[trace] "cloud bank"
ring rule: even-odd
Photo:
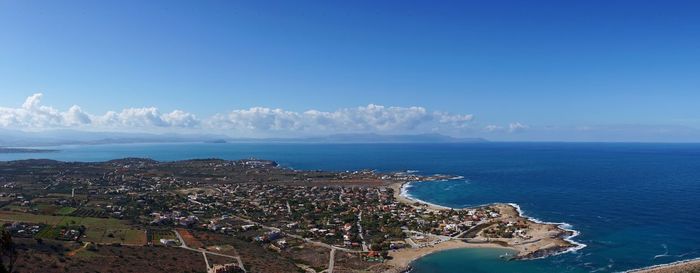
[[[133,129],[159,127],[171,127],[190,128],[199,125],[199,120],[192,114],[178,110],[168,113],[160,113],[156,107],[142,108],[130,108],[124,109],[120,112],[109,111],[103,115],[92,115],[83,111],[79,106],[74,105],[66,111],[61,111],[55,108],[40,104],[43,94],[37,93],[27,98],[20,108],[0,107],[0,127],[19,129],[28,129],[32,130],[43,129],[72,128],[88,128],[103,129],[107,128],[120,129]]]
[[[423,107],[407,107],[385,106],[373,104],[351,108],[344,108],[333,111],[310,110],[299,112],[261,107],[254,107],[247,109],[238,109],[199,119],[195,114],[181,110],[162,112],[157,107],[128,108],[118,111],[109,111],[100,115],[91,114],[82,110],[80,106],[75,105],[66,110],[61,110],[42,104],[43,94],[38,93],[28,97],[19,108],[0,107],[0,128],[28,130],[64,129],[139,131],[173,131],[202,130],[240,136],[289,136],[341,133],[425,133],[429,132],[456,133],[472,130],[473,114],[455,114],[438,111],[431,111]]]

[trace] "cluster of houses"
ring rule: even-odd
[[[152,225],[176,225],[188,227],[192,227],[199,222],[199,218],[196,216],[191,214],[187,215],[180,211],[172,211],[170,212],[155,212],[150,215],[154,218],[150,223]]]
[[[56,238],[58,240],[72,241],[76,241],[81,237],[85,230],[85,228],[83,227],[62,227],[64,228],[60,228],[58,235]]]
[[[459,236],[474,227],[499,217],[498,211],[490,207],[484,207],[465,210],[436,210],[425,207],[404,204],[395,199],[391,188],[381,187],[346,187],[249,183],[250,184],[215,184],[208,186],[208,190],[203,190],[189,195],[181,199],[170,208],[179,210],[151,213],[152,219],[151,224],[196,227],[227,234],[257,228],[256,225],[230,221],[229,215],[239,216],[267,226],[277,227],[286,232],[340,247],[362,250],[395,249],[406,247],[406,234],[410,231],[446,236]],[[274,244],[280,234],[274,232],[254,237],[256,241]],[[410,173],[392,174],[391,179],[418,179]],[[371,173],[358,172],[346,175],[370,175]],[[248,164],[267,164],[247,160]]]
[[[395,200],[392,189],[383,187],[345,187],[268,184],[250,183],[252,184],[220,184],[211,186],[214,190],[193,194],[184,199],[186,203],[175,206],[188,213],[171,212],[153,213],[154,219],[151,224],[169,224],[189,226],[199,223],[198,227],[223,233],[232,233],[257,227],[251,224],[242,225],[233,221],[227,221],[229,215],[236,215],[267,226],[278,227],[286,232],[340,247],[365,250],[378,248],[377,241],[384,241],[380,248],[389,249],[397,249],[406,247],[406,232],[413,231],[446,236],[457,236],[478,225],[489,221],[500,216],[497,211],[489,207],[485,207],[466,210],[434,210],[424,207],[406,205]],[[214,212],[215,217],[211,217],[200,223],[198,218],[189,212],[199,213],[203,211]],[[276,233],[259,235],[254,240],[264,242],[275,241]],[[400,174],[391,177],[408,177],[405,179],[416,179],[410,174]],[[397,226],[402,229],[389,230],[386,226]],[[363,222],[368,224],[366,228],[361,227]],[[363,172],[356,175],[368,175]]]
[[[42,229],[43,225],[37,224],[33,224],[18,222],[14,222],[12,223],[8,223],[4,225],[5,230],[7,230],[12,236],[19,237],[23,237],[30,238],[35,236]]]
[[[208,270],[208,273],[241,273],[246,272],[240,268],[237,264],[228,264],[222,265],[216,264]]]

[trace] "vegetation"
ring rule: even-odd
[[[16,247],[9,232],[3,229],[0,232],[0,273],[6,273],[13,272],[16,260],[17,260],[17,254]]]

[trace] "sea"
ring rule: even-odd
[[[444,251],[425,256],[412,264],[414,273],[501,273],[622,272],[632,269],[700,257],[700,144],[595,143],[495,143],[436,144],[293,144],[235,143],[213,144],[204,143],[89,145],[52,147],[61,151],[36,154],[0,154],[0,160],[43,158],[67,161],[101,161],[126,157],[143,157],[163,161],[203,158],[239,159],[246,158],[272,159],[289,168],[311,170],[347,170],[370,169],[381,171],[415,171],[422,175],[447,174],[464,177],[460,179],[435,182],[411,183],[406,193],[414,198],[444,206],[459,208],[497,202],[518,204],[527,216],[543,221],[563,223],[580,233],[574,240],[587,246],[577,251],[535,260],[511,261],[501,258],[507,251],[496,249],[461,249]]]

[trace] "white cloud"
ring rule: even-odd
[[[502,126],[493,124],[487,125],[483,127],[483,132],[491,133],[495,133],[499,134],[504,133],[513,133],[522,131],[531,128],[527,125],[525,125],[519,122],[515,122],[511,123],[506,126]]]
[[[76,105],[72,105],[67,112],[61,113],[64,123],[68,126],[82,125],[89,124],[93,121],[88,114],[82,111],[80,107]]]
[[[485,131],[490,132],[500,131],[504,129],[502,126],[494,125],[488,125],[484,127],[484,129]]]
[[[316,110],[309,110],[302,112],[296,112],[259,107],[252,108],[245,110],[235,110],[225,114],[219,114],[209,120],[209,127],[227,129],[251,133],[278,132],[309,133],[375,132],[424,132],[431,131],[436,126],[442,126],[444,130],[452,130],[466,127],[472,119],[472,115],[456,115],[440,112],[431,112],[422,107],[389,107],[373,104],[352,108],[345,108],[328,112]]]
[[[226,114],[218,114],[214,116],[208,121],[208,125],[214,128],[238,130],[259,131],[278,131],[297,130],[303,125],[298,122],[301,116],[297,113],[278,109],[273,109],[261,107],[253,107],[253,108],[241,110],[234,110]]]
[[[41,104],[43,93],[37,93],[28,97],[20,108],[0,107],[0,127],[35,130],[40,129],[71,128],[108,128],[161,127],[181,127],[185,128],[196,127],[200,121],[192,114],[178,110],[162,115],[157,108],[133,108],[125,109],[120,112],[111,111],[101,115],[92,115],[85,112],[77,105],[72,106],[66,111],[60,111],[52,107]]]
[[[529,126],[522,124],[519,122],[513,122],[515,123],[510,123],[509,126],[508,131],[512,133],[512,132],[516,132],[524,130],[529,128]]]
[[[61,112],[53,107],[41,105],[42,93],[37,93],[27,98],[20,108],[14,108],[0,107],[0,126],[4,127],[25,128],[29,129],[44,128],[79,126],[91,123],[91,118],[77,106],[72,106],[67,112]]]
[[[197,118],[194,114],[180,110],[162,113],[157,107],[129,108],[118,111],[109,111],[101,115],[88,114],[75,104],[64,112],[49,106],[42,105],[42,94],[38,93],[28,97],[21,107],[17,108],[0,107],[0,127],[35,130],[61,128],[79,128],[93,130],[144,130],[189,129],[195,128],[235,135],[267,136],[282,133],[293,135],[372,132],[381,133],[414,133],[437,132],[451,133],[469,130],[473,119],[473,115],[455,114],[437,111],[430,111],[420,106],[406,107],[383,106],[375,104],[332,111],[309,110],[300,112],[260,107],[234,110],[202,119]]]
[[[154,107],[148,107],[146,108],[128,108],[118,112],[111,111],[101,116],[94,117],[97,126],[117,128],[143,128],[156,127],[154,128],[166,127],[193,128],[199,126],[200,121],[192,114],[179,110],[164,114],[160,113],[158,109]]]

